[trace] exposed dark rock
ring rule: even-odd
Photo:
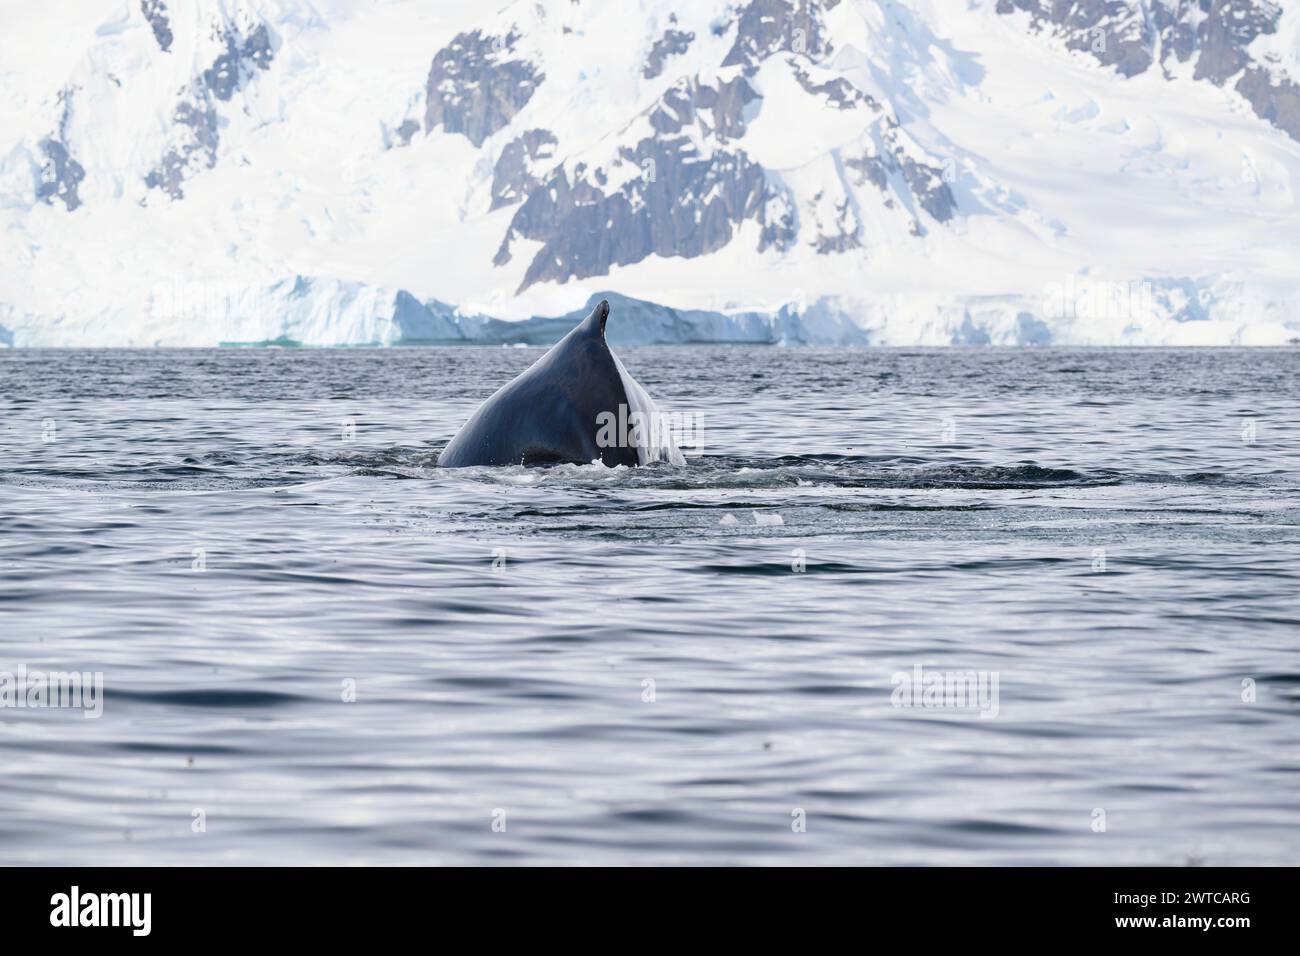
[[[851,200],[847,196],[834,204],[833,222],[819,223],[821,227],[813,243],[818,254],[842,253],[861,246],[861,228],[853,209]],[[823,199],[820,193],[813,198],[815,203]]]
[[[1158,39],[1162,63],[1167,64],[1171,57],[1179,63],[1186,63],[1196,51],[1197,33],[1195,15],[1202,5],[1202,0],[1166,0],[1153,6],[1151,10],[1152,22]]]
[[[797,81],[806,92],[823,99],[826,104],[840,110],[853,109],[864,103],[874,110],[879,110],[879,106],[874,99],[860,90],[844,77],[834,77],[820,84],[814,83],[809,72],[799,66],[795,59],[791,57],[790,62]]]
[[[541,182],[535,170],[554,159],[557,140],[553,134],[542,128],[527,131],[506,145],[496,164],[491,192],[492,196],[491,210],[519,202]]]
[[[176,143],[166,151],[158,166],[145,176],[146,187],[164,190],[174,201],[183,198],[183,181],[200,169],[214,167],[219,143],[218,115],[214,105],[201,88],[196,87],[190,91],[190,99],[181,99],[173,116]]]
[[[693,257],[722,249],[733,237],[733,228],[744,220],[761,218],[768,188],[764,170],[742,153],[717,152],[709,162],[694,159],[688,139],[674,141],[645,139],[625,158],[638,165],[652,161],[657,175],[635,179],[621,191],[605,196],[594,184],[580,180],[570,183],[563,168],[557,169],[525,202],[512,221],[511,234],[544,242],[528,269],[520,289],[541,281],[558,281],[607,274],[611,266],[636,263],[651,255]],[[497,257],[498,264],[508,261],[508,237]]]
[[[1090,53],[1102,64],[1115,67],[1123,76],[1130,77],[1144,72],[1152,63],[1152,40],[1141,8],[1128,0],[998,0],[997,12],[1005,15],[1019,9],[1030,14],[1035,30],[1049,30],[1064,40],[1068,48]]]
[[[385,145],[389,146],[404,147],[408,145],[416,133],[420,131],[420,124],[416,121],[412,119],[405,120],[393,131],[395,136],[395,142],[390,142]]]
[[[760,251],[770,248],[781,250],[787,249],[793,245],[798,236],[798,222],[793,202],[788,193],[769,187],[765,205],[759,218],[762,227],[759,244]]]
[[[37,199],[51,205],[56,199],[62,201],[69,213],[81,205],[78,189],[85,176],[84,168],[73,157],[67,145],[72,89],[64,89],[59,92],[58,97],[62,110],[58,130],[41,142],[41,148],[46,158],[39,175],[35,193]]]
[[[869,181],[884,193],[888,191],[890,173],[897,168],[890,157],[875,155],[871,155],[859,158],[848,157],[844,162],[847,168],[859,174],[855,184],[860,185]]]
[[[47,138],[40,143],[46,158],[36,190],[36,198],[52,205],[56,198],[62,201],[68,211],[73,211],[81,205],[78,188],[85,175],[83,167],[70,155],[65,144],[53,138]]]
[[[946,222],[953,218],[956,208],[956,201],[948,185],[944,180],[941,168],[921,163],[904,154],[900,150],[896,155],[899,166],[910,190],[922,207],[937,221]]]
[[[426,85],[426,109],[424,123],[426,133],[441,125],[446,132],[464,134],[477,148],[491,135],[508,124],[527,103],[545,75],[528,60],[510,58],[519,37],[514,31],[504,37],[487,36],[476,30],[458,35],[434,57]]]
[[[171,30],[165,0],[141,0],[141,9],[144,16],[150,25],[161,50],[165,53],[169,51],[174,38]]]
[[[667,90],[649,113],[649,122],[659,134],[677,134],[688,126],[699,124],[706,135],[711,133],[721,140],[738,138],[745,133],[745,107],[760,97],[744,78],[738,77],[732,80],[720,82],[716,88],[693,80],[682,80]]]
[[[1300,140],[1300,87],[1280,69],[1271,68],[1253,60],[1248,48],[1259,35],[1276,33],[1282,8],[1269,0],[1214,0],[1197,33],[1200,52],[1194,75],[1224,87],[1240,72],[1234,89],[1249,101],[1256,114],[1286,132],[1294,139]]]
[[[1090,53],[1103,64],[1115,66],[1122,75],[1130,77],[1145,71],[1155,60],[1157,50],[1168,74],[1170,61],[1195,62],[1193,77],[1222,87],[1230,85],[1250,103],[1256,114],[1300,141],[1300,86],[1280,68],[1255,61],[1249,47],[1258,36],[1276,32],[1282,9],[1274,0],[1149,0],[1148,7],[1134,0],[998,0],[997,12],[1007,14],[1021,10],[1029,13],[1033,29],[1060,36],[1069,48]]]
[[[956,202],[940,167],[922,162],[913,157],[900,141],[901,129],[897,119],[887,114],[873,97],[864,93],[843,77],[836,77],[818,84],[796,58],[790,57],[789,62],[799,83],[805,91],[823,100],[827,107],[843,110],[866,108],[881,117],[871,133],[877,144],[873,152],[861,157],[846,157],[842,162],[857,186],[870,182],[885,194],[887,207],[893,208],[892,194],[910,194],[915,203],[940,222],[948,222],[955,214]],[[861,245],[860,224],[847,198],[836,202],[835,211],[827,222],[818,217],[818,233],[813,241],[819,253],[827,254],[846,251]],[[913,221],[912,234],[924,236],[924,228],[919,221]]]
[[[266,25],[260,24],[245,34],[233,28],[218,29],[223,48],[210,67],[183,91],[173,114],[173,141],[155,168],[145,176],[146,187],[164,190],[174,201],[184,197],[183,183],[197,171],[215,166],[220,137],[220,119],[216,101],[227,102],[252,79],[256,71],[268,71],[274,57],[272,39]]]
[[[260,24],[244,38],[241,52],[244,61],[263,71],[268,70],[274,57],[274,52],[270,34],[265,24]]]
[[[1252,62],[1246,47],[1261,33],[1273,33],[1281,10],[1270,3],[1260,3],[1255,0],[1215,0],[1196,33],[1200,51],[1194,75],[1198,79],[1206,79],[1220,87]]]
[[[736,19],[737,35],[732,47],[722,62],[722,66],[743,65],[746,73],[753,73],[767,56],[781,50],[818,59],[830,53],[831,45],[821,18],[821,13],[837,5],[838,0],[751,0],[738,11]]]
[[[1251,103],[1257,115],[1283,130],[1296,139],[1300,141],[1300,86],[1288,79],[1275,79],[1265,69],[1254,67],[1245,72],[1234,88]]]
[[[226,35],[226,49],[216,59],[211,66],[202,73],[203,84],[219,100],[227,102],[238,88],[240,79],[239,61],[240,53],[234,36]]]
[[[880,137],[880,148],[877,152],[858,158],[849,157],[844,160],[845,167],[857,175],[856,185],[869,181],[888,197],[893,192],[910,194],[917,204],[939,222],[948,222],[955,215],[957,204],[941,167],[921,162],[909,155],[899,140],[899,127],[888,123]],[[913,231],[917,235],[925,233],[918,225]]]
[[[670,28],[653,45],[643,68],[643,76],[648,79],[652,79],[662,74],[667,58],[685,53],[695,38],[694,33]]]
[[[509,262],[511,240],[520,237],[543,242],[526,273],[521,289],[542,281],[559,281],[607,274],[612,266],[636,263],[651,255],[692,257],[716,251],[730,242],[739,223],[750,219],[761,225],[760,250],[772,245],[784,248],[794,236],[789,206],[770,185],[765,171],[742,151],[725,148],[727,140],[743,135],[745,106],[757,96],[742,77],[716,86],[685,79],[666,92],[647,115],[657,134],[621,150],[617,160],[619,189],[606,193],[612,170],[574,166],[572,176],[562,165],[555,168],[531,191],[516,213],[494,261],[499,265]],[[701,155],[696,144],[700,137],[718,144],[709,155]],[[629,163],[635,173],[625,176]]]
[[[245,85],[250,76],[250,68],[268,70],[274,55],[267,27],[262,23],[244,37],[234,29],[227,29],[221,36],[226,48],[202,74],[204,85],[218,100],[229,101],[234,94]]]

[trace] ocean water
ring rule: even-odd
[[[436,470],[437,451],[480,400],[542,353],[537,349],[0,351],[0,681],[56,671],[103,675],[98,707],[0,706],[0,862],[66,864],[404,863],[485,864],[1288,864],[1300,847],[1300,350],[819,350],[693,347],[622,350],[623,361],[664,408],[698,416],[702,452],[683,467]]]

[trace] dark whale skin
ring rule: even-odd
[[[596,440],[599,414],[606,411],[618,416],[619,406],[628,404],[626,389],[605,339],[605,326],[609,313],[608,301],[604,300],[579,324],[529,368],[489,397],[471,416],[441,452],[437,467],[521,465],[586,464],[598,460],[607,466],[638,466],[638,453],[635,447],[598,447]]]

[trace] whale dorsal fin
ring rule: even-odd
[[[603,341],[605,336],[605,328],[610,309],[608,301],[603,298],[593,309],[591,313],[583,320],[579,327],[583,334],[599,336]]]

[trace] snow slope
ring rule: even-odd
[[[1051,0],[631,0],[509,4],[495,11],[466,2],[308,0],[53,0],[39,6],[4,0],[0,56],[0,345],[201,345],[262,342],[333,344],[504,340],[498,319],[567,315],[601,292],[628,296],[629,341],[756,341],[855,344],[1282,344],[1300,338],[1299,112],[1293,117],[1293,78],[1300,74],[1300,14],[1295,5],[1256,0],[1119,0],[1106,4],[1056,4]]]

